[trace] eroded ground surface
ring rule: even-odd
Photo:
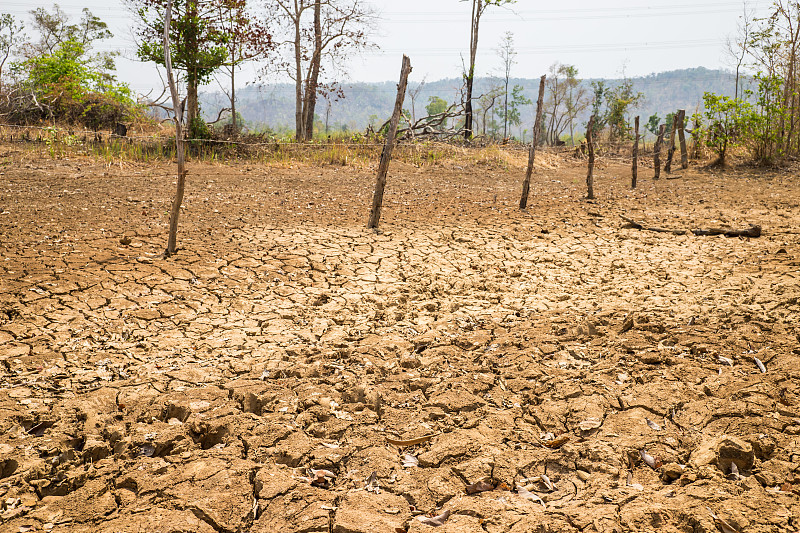
[[[600,165],[595,203],[582,201],[583,163],[551,160],[535,174],[530,210],[516,210],[522,169],[451,164],[426,170],[395,164],[390,174],[381,233],[364,230],[374,177],[373,169],[192,165],[175,258],[163,259],[173,168],[166,165],[105,165],[84,160],[56,161],[6,152],[0,172],[0,530],[87,532],[498,532],[727,531],[711,512],[741,532],[791,532],[800,529],[800,351],[799,347],[800,181],[793,172],[683,172],[680,179],[653,182],[646,168],[637,191],[627,189],[627,165]],[[626,228],[620,214],[663,228],[763,225],[759,239],[682,236]],[[432,436],[402,447],[386,441]],[[441,527],[422,524],[424,516],[440,516]]]

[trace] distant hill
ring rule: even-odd
[[[673,71],[632,78],[635,90],[644,93],[646,99],[636,112],[641,116],[643,125],[649,116],[656,113],[662,117],[679,108],[687,110],[687,115],[691,115],[697,107],[702,105],[703,92],[732,95],[734,86],[734,73],[722,70],[711,70],[700,67]],[[381,83],[355,83],[343,85],[345,99],[331,102],[329,111],[326,100],[322,99],[317,103],[317,115],[323,125],[327,117],[330,130],[364,131],[370,123],[381,124],[390,116],[396,94],[396,82],[388,81]],[[295,107],[293,84],[282,83],[263,86],[250,86],[237,91],[237,110],[252,127],[266,126],[277,131],[293,131]],[[417,118],[425,115],[425,106],[433,95],[450,102],[459,97],[462,79],[454,78],[427,82],[415,99],[415,109]],[[220,109],[228,106],[226,98],[222,93],[202,93],[201,100],[206,117],[216,117]],[[536,99],[539,79],[513,78],[510,83],[522,85],[526,96],[532,100]],[[498,78],[478,78],[475,85],[475,94],[479,95],[498,83]],[[522,109],[523,123],[532,121],[535,106],[527,106]],[[602,79],[608,86],[621,83],[621,79]],[[411,111],[411,100],[407,95],[404,107]],[[579,130],[583,131],[588,115],[580,123]],[[598,79],[587,79],[582,82],[587,86]]]

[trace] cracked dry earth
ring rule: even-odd
[[[423,168],[392,164],[381,233],[364,230],[375,169],[191,165],[176,257],[162,259],[174,171],[170,165],[107,166],[87,160],[55,161],[6,152],[0,191],[0,361],[0,530],[7,532],[464,532],[795,532],[800,526],[800,351],[798,347],[800,180],[792,172],[684,172],[680,179],[642,182],[635,192],[627,189],[628,165],[600,164],[594,204],[582,200],[583,164],[553,159],[536,171],[529,211],[516,210],[523,169],[482,165]],[[755,239],[679,236],[627,228],[619,215],[667,228],[763,225],[764,236]]]

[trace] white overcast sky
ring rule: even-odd
[[[571,0],[567,2],[546,2],[534,0],[519,0],[509,8],[490,8],[481,23],[477,76],[495,74],[501,69],[496,50],[504,32],[513,31],[518,57],[512,76],[533,78],[545,73],[549,65],[557,61],[576,65],[581,77],[618,77],[623,71],[632,76],[690,67],[729,68],[730,64],[724,53],[724,38],[734,32],[743,8],[742,0]],[[398,79],[402,53],[409,55],[413,66],[412,80],[420,81],[425,76],[429,81],[461,75],[461,55],[468,56],[470,3],[457,0],[370,0],[381,16],[373,39],[381,48],[350,60],[349,81],[384,81]],[[87,7],[110,26],[116,37],[99,48],[120,51],[124,57],[118,60],[118,77],[140,93],[161,85],[154,66],[127,59],[135,57],[133,40],[130,33],[131,17],[119,0],[63,0],[58,3],[66,12],[78,17],[82,8]],[[33,0],[3,0],[0,9],[29,22],[29,10],[39,7],[51,8],[53,3]],[[768,0],[747,0],[748,7],[763,15],[772,3]]]

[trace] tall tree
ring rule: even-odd
[[[460,0],[463,2],[470,1],[472,6],[470,22],[469,65],[467,70],[464,75],[466,88],[465,101],[465,112],[464,137],[468,140],[472,138],[473,134],[473,109],[472,102],[475,73],[475,66],[477,54],[480,22],[483,15],[488,7],[493,6],[501,6],[513,3],[517,0]]]
[[[222,23],[218,2],[214,0],[175,0],[172,4],[172,18],[170,28],[170,53],[173,67],[184,72],[183,79],[186,85],[186,123],[192,137],[202,136],[206,126],[200,116],[198,96],[198,87],[210,80],[212,75],[228,61],[228,51],[226,47],[228,36]],[[164,23],[167,0],[125,0],[130,9],[135,13],[137,24],[135,31],[139,39],[137,53],[141,60],[163,65],[165,60],[164,42],[161,36],[164,30]]]
[[[523,94],[524,87],[515,83],[511,91],[510,98],[506,94],[504,101],[504,107],[498,112],[503,119],[504,125],[504,132],[506,126],[521,126],[521,107],[534,103]]]
[[[278,47],[284,50],[284,55],[275,59],[272,66],[289,75],[295,84],[295,135],[297,140],[309,140],[313,134],[313,119],[317,96],[321,92],[331,92],[335,87],[320,81],[328,70],[342,68],[344,63],[353,53],[372,46],[368,36],[376,16],[369,4],[363,0],[272,0],[270,5],[273,16],[281,25],[281,34],[277,41]],[[309,26],[309,16],[312,20]]]
[[[498,49],[498,54],[502,61],[504,90],[503,113],[504,122],[503,127],[503,138],[508,138],[508,99],[511,70],[516,61],[517,52],[514,48],[514,42],[513,33],[509,31],[505,33]]]
[[[578,72],[576,66],[555,63],[549,68],[550,74],[547,80],[547,98],[545,107],[548,119],[545,128],[546,141],[550,144],[555,144],[569,127],[570,135],[574,143],[574,123],[577,118],[590,104],[586,89],[577,77]]]
[[[54,3],[52,13],[43,8],[37,8],[29,12],[33,17],[33,26],[40,36],[40,41],[32,43],[30,55],[37,55],[52,54],[59,45],[67,41],[74,41],[84,46],[86,51],[94,41],[106,39],[113,37],[106,23],[94,16],[88,8],[83,8],[81,18],[77,24],[70,24],[70,18],[58,5]]]
[[[565,71],[567,88],[566,111],[568,116],[571,142],[573,146],[575,145],[574,134],[574,124],[578,116],[582,114],[588,108],[591,103],[591,99],[586,88],[578,77],[578,69],[573,65],[567,65]]]
[[[19,43],[24,27],[23,22],[17,22],[11,14],[0,14],[0,93],[2,89],[2,72],[5,65],[15,47]]]
[[[220,22],[220,26],[227,38],[224,43],[227,53],[227,58],[223,66],[227,70],[230,80],[230,90],[229,97],[231,109],[232,128],[235,135],[238,131],[236,104],[236,92],[235,79],[236,71],[245,63],[265,57],[273,48],[272,37],[266,23],[255,16],[249,8],[246,0],[221,0],[218,5]]]

